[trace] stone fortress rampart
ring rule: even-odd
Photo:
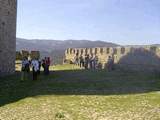
[[[16,51],[16,60],[23,60],[21,59],[27,58],[31,60],[32,59],[40,59],[40,51],[29,51],[23,50],[21,51]]]
[[[74,62],[74,59],[77,53],[78,56],[82,55],[84,58],[85,54],[87,54],[92,55],[90,54],[97,55],[99,60],[98,62],[102,65],[102,68],[105,68],[108,61],[107,61],[109,56],[110,56],[114,59],[114,63],[116,67],[122,68],[125,69],[142,70],[146,71],[147,70],[159,70],[160,68],[160,47],[152,46],[147,46],[143,47],[117,47],[111,48],[113,47],[93,48],[68,48],[65,52],[65,60],[68,61]]]
[[[3,74],[1,75],[8,73],[13,73],[15,70],[15,60],[16,42],[16,26],[17,8],[17,0],[0,0],[0,75]]]

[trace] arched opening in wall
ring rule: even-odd
[[[116,47],[115,49],[114,47],[114,54],[117,55],[117,51],[118,52]]]
[[[98,50],[98,48],[95,48],[95,54],[97,54]]]
[[[100,53],[103,54],[103,48],[100,48]]]
[[[110,48],[106,48],[106,53],[109,54],[110,52]]]
[[[93,54],[92,48],[90,48],[90,54]]]
[[[72,48],[70,48],[70,54],[72,54]]]
[[[69,54],[69,49],[67,49],[67,54]]]
[[[76,54],[79,55],[79,51],[78,48]]]
[[[87,48],[85,48],[85,54],[87,54]]]
[[[76,50],[74,48],[73,53],[74,54],[76,54]]]
[[[81,56],[83,53],[83,49],[81,49]]]
[[[121,49],[121,54],[125,54],[125,48],[123,46]]]

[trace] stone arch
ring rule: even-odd
[[[81,49],[81,55],[83,55],[84,51],[85,50]]]
[[[70,54],[72,54],[72,48],[70,48]]]
[[[90,54],[93,54],[93,50],[94,49],[90,48]]]
[[[76,54],[76,50],[74,48],[73,50],[73,54]]]
[[[106,54],[110,54],[110,48],[106,48]]]
[[[118,49],[116,48],[115,47],[113,51],[114,55],[117,55],[118,53]]]
[[[98,48],[95,48],[95,54],[99,53],[98,52]]]
[[[80,50],[78,48],[76,54],[78,54],[79,56]]]
[[[103,48],[100,48],[100,54],[103,54],[104,51]]]
[[[121,47],[121,54],[125,54],[125,47]]]
[[[85,48],[85,54],[87,54],[88,50],[87,52],[87,48]]]

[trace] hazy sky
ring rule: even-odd
[[[58,40],[73,39],[81,39],[98,40],[102,40],[122,44],[147,44],[160,43],[160,0],[18,0],[18,4],[17,37],[33,39],[37,38],[42,39],[54,39]]]

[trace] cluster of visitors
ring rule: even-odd
[[[77,53],[74,59],[75,63],[75,64],[81,67],[82,68],[89,69],[93,69],[94,70],[95,69],[102,68],[102,64],[100,68],[100,66],[99,59],[97,55],[95,54],[90,54],[92,55],[86,54],[85,55],[85,56],[80,55],[80,57]],[[108,71],[112,71],[114,68],[114,59],[110,56],[109,56],[106,61],[107,61],[107,64],[106,64]]]
[[[75,64],[81,67],[81,68],[90,69],[97,69],[98,67],[98,56],[91,54],[92,55],[87,54],[84,56],[80,55],[80,56],[79,58],[78,53],[75,58]]]
[[[22,66],[21,71],[22,71],[21,75],[21,79],[22,81],[28,79],[29,79],[30,72],[30,68],[32,68],[32,78],[33,80],[37,80],[38,79],[38,75],[40,75],[41,67],[42,66],[44,71],[44,75],[48,75],[49,73],[50,59],[49,57],[44,57],[46,58],[41,61],[37,59],[28,60],[28,57],[24,57],[24,59],[22,61]]]

